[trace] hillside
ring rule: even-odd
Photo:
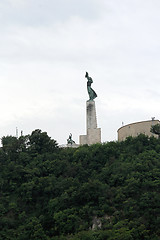
[[[9,240],[117,240],[136,240],[147,239],[156,240],[160,239],[160,232],[159,228],[160,222],[160,139],[140,135],[135,138],[129,137],[125,142],[111,142],[89,146],[85,145],[75,149],[70,148],[64,149],[59,149],[56,141],[51,139],[46,133],[39,130],[34,130],[31,135],[23,136],[19,138],[8,136],[2,138],[2,146],[0,150],[0,239]]]

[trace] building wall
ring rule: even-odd
[[[130,136],[135,137],[139,135],[140,134],[144,134],[150,137],[150,136],[154,136],[156,137],[158,136],[150,132],[150,130],[151,126],[152,126],[156,124],[160,124],[160,121],[158,120],[148,120],[150,121],[145,121],[133,123],[126,125],[118,129],[118,141],[123,141],[128,137]]]

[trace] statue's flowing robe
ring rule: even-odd
[[[92,78],[89,77],[87,83],[87,88],[89,96],[90,99],[88,100],[92,100],[96,98],[97,96],[96,92],[91,88],[91,85],[93,82]]]

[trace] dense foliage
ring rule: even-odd
[[[156,125],[152,125],[150,131],[155,134],[158,135],[159,139],[160,137],[160,124],[154,124]]]
[[[117,240],[137,240],[146,239],[159,240],[160,238],[160,139],[150,138],[144,135],[140,135],[136,138],[129,137],[125,142],[111,142],[89,146],[85,145],[75,149],[71,148],[58,148],[56,141],[51,139],[46,133],[39,130],[34,130],[31,135],[23,136],[19,138],[8,136],[2,138],[2,146],[0,149],[0,239],[9,240]],[[95,219],[101,223],[97,224],[93,231],[93,223]]]

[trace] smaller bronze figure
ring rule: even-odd
[[[70,132],[69,138],[67,140],[67,144],[71,144],[71,145],[76,142],[72,140],[72,134]]]
[[[93,101],[97,96],[96,92],[91,88],[91,83],[92,85],[93,81],[91,77],[90,78],[88,72],[87,71],[85,77],[86,77],[88,81],[87,82],[87,88],[89,96],[89,101]]]

